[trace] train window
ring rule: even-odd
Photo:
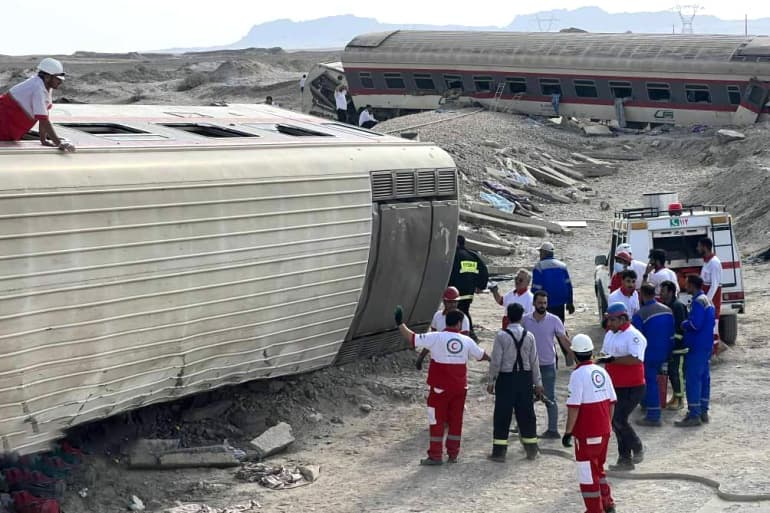
[[[374,82],[370,72],[360,72],[359,77],[361,84],[362,88],[373,89],[374,87]]]
[[[543,95],[548,95],[548,96],[556,94],[561,95],[562,91],[559,79],[540,79],[541,91]]]
[[[405,89],[405,83],[402,77],[401,73],[384,73],[386,87],[390,89]]]
[[[461,76],[457,75],[444,75],[445,84],[448,89],[458,89],[462,91],[464,90],[463,81]]]
[[[227,128],[204,124],[190,123],[162,123],[159,125],[210,138],[254,137],[258,137],[257,135]]]
[[[630,82],[613,81],[609,81],[610,90],[614,98],[632,98],[632,86]]]
[[[727,91],[730,105],[739,105],[741,102],[741,92],[739,86],[727,86]]]
[[[510,94],[521,94],[527,92],[527,82],[525,78],[509,78],[511,77],[505,79],[507,85],[507,89]]]
[[[73,129],[90,134],[100,136],[122,134],[148,134],[149,132],[131,127],[110,123],[57,123],[57,125]]]
[[[320,132],[309,128],[286,124],[258,123],[251,124],[245,124],[244,126],[252,127],[261,130],[263,130],[290,136],[294,136],[298,137],[303,136],[313,136],[326,137],[333,136],[332,134]]]
[[[476,91],[479,92],[491,92],[493,88],[493,81],[492,77],[484,76],[474,76],[473,78]]]
[[[592,80],[579,80],[574,80],[574,85],[577,97],[586,98],[598,98],[598,90],[594,81]]]
[[[648,98],[652,101],[671,101],[671,96],[670,85],[663,83],[648,83],[647,86]]]
[[[414,78],[417,89],[424,90],[436,90],[435,84],[433,79],[430,74],[422,74],[414,73]]]
[[[686,84],[685,87],[686,98],[688,103],[712,103],[710,90],[708,85],[700,85]]]

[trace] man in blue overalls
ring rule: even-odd
[[[692,295],[692,301],[688,319],[681,324],[684,331],[684,344],[688,349],[685,359],[686,394],[688,406],[688,412],[685,418],[674,423],[676,427],[694,427],[709,422],[710,376],[709,363],[713,348],[713,332],[715,324],[715,307],[702,291],[703,281],[699,276],[691,275],[687,277],[687,292]]]
[[[644,362],[646,389],[644,401],[647,411],[645,416],[637,421],[638,425],[661,427],[661,406],[657,375],[661,373],[663,363],[667,361],[671,352],[675,330],[673,313],[669,307],[655,300],[655,286],[645,282],[640,288],[641,298],[641,308],[633,315],[632,324],[648,339],[644,357]]]

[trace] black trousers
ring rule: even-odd
[[[677,353],[675,349],[670,358],[668,364],[668,375],[672,387],[674,398],[684,398],[685,392],[685,353]]]
[[[472,319],[470,313],[470,307],[473,300],[471,299],[466,299],[458,301],[458,309],[466,315],[468,319],[470,332],[472,333],[474,332]]]
[[[345,109],[337,109],[337,115],[338,121],[345,123],[347,123],[347,110]]]
[[[369,129],[373,128],[377,123],[376,121],[365,121],[361,126],[362,128]]]
[[[612,427],[617,439],[619,456],[622,458],[631,458],[633,452],[641,452],[643,448],[642,443],[635,431],[629,422],[630,415],[637,406],[644,395],[645,391],[645,385],[641,385],[636,387],[616,388],[617,400],[612,420]]]
[[[493,418],[493,455],[497,456],[506,455],[510,427],[514,414],[517,422],[521,441],[524,444],[537,444],[536,421],[533,399],[533,384],[531,371],[521,371],[519,372],[499,373],[495,385],[495,404]]]

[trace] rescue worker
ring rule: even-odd
[[[527,459],[535,459],[538,452],[536,428],[536,419],[533,400],[533,385],[535,394],[542,397],[543,389],[534,336],[521,326],[521,322],[524,311],[520,304],[514,303],[507,306],[507,316],[510,322],[509,326],[496,335],[490,361],[487,392],[495,395],[495,405],[493,417],[493,447],[489,459],[498,462],[504,462],[507,452],[509,431],[513,415],[515,415],[520,435],[520,440],[524,447]]]
[[[430,331],[444,331],[446,328],[446,316],[449,311],[457,309],[459,295],[459,291],[454,287],[449,287],[445,289],[442,297],[443,309],[438,310],[434,315],[430,327]],[[422,365],[425,358],[430,351],[424,348],[415,363],[417,370],[422,370]],[[469,335],[470,329],[468,319],[464,315],[460,334]]]
[[[11,88],[9,92],[0,96],[0,141],[19,141],[37,122],[40,143],[45,146],[55,147],[63,151],[75,151],[75,146],[59,138],[50,121],[48,112],[52,106],[52,90],[57,89],[65,79],[66,74],[61,63],[57,59],[45,58],[39,64],[37,68],[37,74]]]
[[[611,431],[611,421],[617,399],[611,378],[606,371],[592,362],[593,343],[589,335],[579,334],[572,339],[571,348],[578,362],[576,369],[572,372],[568,386],[569,396],[567,400],[567,418],[564,435],[562,442],[565,447],[571,447],[573,436],[575,441],[575,457],[578,469],[578,479],[587,513],[615,513],[615,505],[604,469]]]
[[[458,235],[453,267],[448,286],[454,286],[459,290],[460,294],[458,305],[458,309],[467,316],[470,329],[469,337],[477,340],[473,327],[473,321],[469,311],[475,293],[481,293],[488,283],[488,271],[486,265],[479,255],[465,247],[465,239],[462,235]]]
[[[347,88],[343,83],[336,88],[334,93],[337,116],[338,122],[346,123],[348,119],[348,111]]]
[[[547,312],[548,296],[545,291],[541,290],[534,294],[535,311],[523,317],[522,326],[534,336],[536,344],[540,372],[544,387],[544,394],[551,401],[546,403],[548,423],[547,430],[539,435],[542,439],[557,439],[561,437],[558,430],[558,406],[556,398],[557,354],[555,347],[555,341],[569,354],[568,365],[572,365],[573,363],[569,340],[564,325],[557,316]]]
[[[610,293],[614,292],[622,287],[623,284],[622,279],[622,274],[625,270],[630,269],[632,258],[630,254],[624,251],[617,251],[615,257],[614,268],[614,272],[611,278],[609,287]]]
[[[714,327],[713,340],[713,353],[717,355],[719,342],[718,323],[719,317],[721,313],[722,291],[721,285],[722,281],[722,264],[719,258],[715,254],[713,248],[713,241],[709,238],[704,238],[699,240],[696,248],[698,253],[703,259],[704,263],[701,269],[700,276],[703,282],[703,289],[707,297],[714,307],[716,323]]]
[[[539,248],[540,261],[534,266],[532,274],[532,293],[542,290],[547,292],[549,300],[548,311],[558,317],[564,324],[565,320],[565,307],[570,314],[574,314],[575,310],[573,299],[573,290],[569,273],[566,264],[554,258],[554,245],[550,242],[544,242]]]
[[[371,105],[366,105],[364,109],[360,113],[358,122],[359,126],[363,128],[370,129],[374,127],[378,122],[372,113],[372,109]]]
[[[665,407],[670,410],[681,410],[683,406],[685,375],[685,356],[689,350],[684,345],[684,331],[681,324],[687,319],[688,314],[686,305],[678,300],[677,293],[678,286],[675,282],[665,281],[660,284],[660,301],[671,309],[674,317],[675,331],[672,352],[668,364],[668,374],[673,392],[672,398]]]
[[[446,316],[447,327],[444,331],[416,334],[403,323],[403,309],[398,305],[394,312],[394,318],[402,336],[413,348],[427,348],[431,353],[431,363],[428,374],[427,383],[430,388],[427,404],[430,440],[427,458],[420,460],[421,465],[443,465],[443,456],[444,444],[451,464],[457,462],[460,449],[464,408],[467,391],[467,363],[470,358],[489,361],[489,356],[471,338],[460,333],[464,316],[459,310],[449,311]]]
[[[688,319],[681,324],[684,331],[684,344],[688,349],[685,359],[686,392],[688,412],[685,418],[674,423],[676,427],[689,427],[698,426],[709,421],[710,381],[710,370],[709,365],[713,347],[713,331],[715,324],[715,310],[714,306],[703,291],[703,281],[699,276],[691,275],[687,277],[687,292],[693,296]]]
[[[531,273],[525,269],[519,269],[515,277],[515,287],[503,296],[499,295],[499,287],[495,283],[490,289],[496,302],[503,307],[504,311],[507,312],[507,305],[514,303],[521,304],[524,310],[524,316],[529,315],[533,310],[533,294],[530,289],[531,279]],[[502,328],[505,329],[509,323],[507,315],[504,315],[502,319]]]
[[[637,260],[633,258],[633,253],[630,244],[627,243],[619,244],[616,250],[616,255],[621,252],[625,252],[629,255],[630,259],[629,263],[628,268],[635,271],[637,275],[637,279],[636,288],[638,291],[641,286],[642,282],[642,278],[647,268],[647,264],[641,261]]]
[[[656,296],[660,296],[660,287],[663,281],[669,281],[676,284],[678,280],[675,272],[665,266],[666,254],[664,250],[658,249],[652,249],[649,254],[649,262],[642,279],[643,283],[649,283],[653,285],[655,289]],[[676,292],[678,295],[678,284]]]
[[[663,364],[668,361],[672,348],[675,331],[674,316],[670,308],[656,300],[655,287],[649,283],[644,283],[640,290],[642,304],[638,312],[632,316],[632,325],[643,334],[647,341],[647,345],[644,355],[644,368],[646,389],[643,403],[646,409],[646,415],[637,421],[638,425],[658,427],[662,426],[660,397],[657,377],[662,371]]]
[[[612,420],[612,426],[617,439],[619,457],[616,465],[611,465],[610,470],[634,470],[635,464],[643,462],[644,455],[642,442],[628,421],[629,417],[642,398],[645,390],[644,367],[643,363],[647,342],[644,336],[630,324],[628,311],[625,304],[620,302],[610,304],[607,311],[607,322],[608,330],[605,335],[602,351],[604,355],[596,361],[604,364],[615,388],[617,399]]]
[[[621,288],[611,293],[608,299],[608,304],[619,302],[626,306],[628,313],[631,317],[638,311],[640,306],[639,297],[636,287],[637,276],[635,271],[631,269],[626,269],[621,273],[622,283]]]

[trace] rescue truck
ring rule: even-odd
[[[595,290],[600,320],[606,310],[611,274],[610,270],[614,268],[616,247],[625,243],[630,244],[634,259],[646,262],[650,249],[660,249],[665,251],[667,256],[667,266],[677,274],[680,288],[684,291],[686,276],[690,274],[699,274],[704,262],[695,249],[700,239],[707,237],[713,240],[715,253],[722,263],[722,306],[718,325],[720,339],[728,345],[734,344],[737,337],[737,313],[744,313],[745,307],[740,255],[733,230],[732,218],[723,205],[684,205],[678,201],[678,194],[670,192],[643,193],[644,206],[640,208],[625,209],[615,213],[611,226],[611,240],[608,254],[595,256]],[[684,292],[680,292],[680,300],[689,303],[690,297]]]

